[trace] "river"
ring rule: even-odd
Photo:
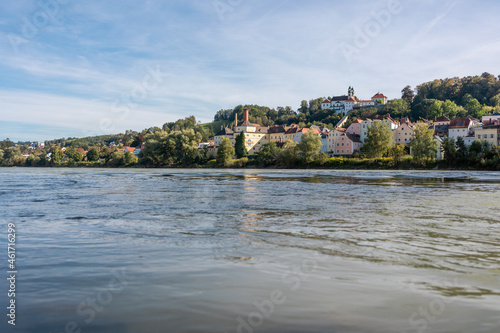
[[[7,324],[8,317],[2,314],[1,332],[222,332],[384,332],[412,333],[417,332],[500,332],[500,172],[279,170],[89,169],[50,169],[0,168],[1,235],[2,277],[0,284],[1,306],[7,314],[7,224],[14,223],[16,231],[16,327]]]

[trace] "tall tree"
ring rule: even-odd
[[[236,137],[235,142],[235,153],[238,159],[239,158],[246,157],[248,154],[245,141],[245,134],[242,132]]]
[[[51,161],[55,163],[59,163],[63,157],[64,155],[60,147],[56,146],[54,146],[50,149],[51,155]]]
[[[368,129],[367,133],[367,137],[363,146],[362,149],[369,157],[379,158],[389,153],[393,146],[393,133],[388,124],[384,122],[378,121],[374,121]]]
[[[322,145],[320,137],[314,132],[311,130],[302,136],[301,142],[297,146],[300,152],[300,155],[307,164],[311,163],[314,159],[319,153]]]
[[[414,132],[412,138],[412,140],[409,145],[411,149],[411,153],[414,159],[419,162],[426,158],[436,158],[437,154],[438,142],[433,139],[434,134],[434,130],[425,123],[417,123],[414,128]]]
[[[442,148],[444,154],[444,158],[448,163],[450,167],[457,162],[457,148],[455,144],[455,140],[453,138],[445,137],[443,141]]]
[[[227,138],[223,138],[217,152],[217,156],[216,161],[219,166],[225,166],[231,160],[233,155],[234,155],[234,150],[229,139]]]
[[[94,147],[89,150],[88,151],[86,157],[87,155],[87,160],[91,162],[94,162],[99,160],[99,150],[96,148]]]
[[[411,86],[407,85],[401,92],[402,94],[402,99],[406,101],[411,103],[413,100],[415,96],[415,94]]]

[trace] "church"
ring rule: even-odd
[[[365,107],[369,107],[374,106],[378,104],[387,104],[388,98],[384,95],[379,92],[375,95],[369,100],[359,100],[355,95],[354,88],[350,86],[348,89],[348,95],[339,96],[335,96],[330,99],[325,99],[322,103],[322,109],[325,110],[329,109],[333,110],[337,113],[347,113],[355,109]]]

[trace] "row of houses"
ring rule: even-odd
[[[247,150],[250,155],[257,153],[265,145],[273,141],[280,145],[289,140],[299,143],[305,133],[312,132],[321,137],[322,144],[321,152],[327,153],[331,156],[351,156],[355,153],[360,151],[367,138],[368,130],[376,121],[386,124],[393,132],[393,142],[407,147],[413,138],[415,125],[407,118],[403,118],[399,121],[394,120],[390,115],[376,116],[372,119],[357,119],[346,128],[337,128],[330,130],[316,126],[309,128],[301,128],[297,125],[267,127],[249,122],[249,110],[245,108],[243,122],[239,123],[237,117],[234,128],[222,127],[220,132],[208,143],[201,144],[200,147],[208,147],[211,154],[215,156],[217,149],[220,145],[223,138],[228,138],[234,147],[236,138],[241,133],[245,134],[245,143]],[[493,145],[500,145],[500,115],[484,116],[482,121],[470,117],[451,119],[445,116],[436,118],[432,121],[421,120],[434,130],[434,139],[439,142],[439,148],[445,136],[456,140],[461,137],[467,146],[476,140],[486,141]],[[440,147],[437,158],[440,158]]]

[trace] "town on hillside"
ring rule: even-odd
[[[367,138],[368,130],[374,123],[379,122],[387,125],[393,132],[392,138],[394,144],[408,148],[414,134],[415,125],[406,116],[397,121],[388,114],[384,116],[376,115],[372,118],[362,119],[355,119],[346,129],[344,126],[351,111],[380,106],[387,104],[388,98],[380,92],[376,94],[369,100],[360,100],[355,96],[353,87],[349,87],[348,95],[331,97],[322,101],[322,109],[344,114],[344,116],[332,130],[324,127],[312,125],[308,128],[300,128],[296,123],[289,126],[277,125],[268,127],[249,122],[249,109],[244,109],[243,119],[239,123],[237,115],[233,127],[222,127],[218,133],[207,142],[200,144],[199,148],[207,148],[211,156],[217,156],[217,151],[223,139],[229,139],[234,149],[237,136],[242,132],[245,137],[245,145],[249,155],[257,154],[267,143],[275,142],[279,148],[288,140],[300,143],[304,134],[311,132],[320,137],[322,144],[320,152],[326,153],[331,157],[339,156],[350,157],[360,152]],[[461,137],[468,147],[476,140],[485,141],[494,146],[500,145],[500,114],[485,116],[480,120],[470,116],[452,119],[446,116],[435,117],[434,119],[420,119],[434,131],[433,139],[437,142],[437,160],[443,160],[442,145],[444,137],[452,138],[456,141]]]

